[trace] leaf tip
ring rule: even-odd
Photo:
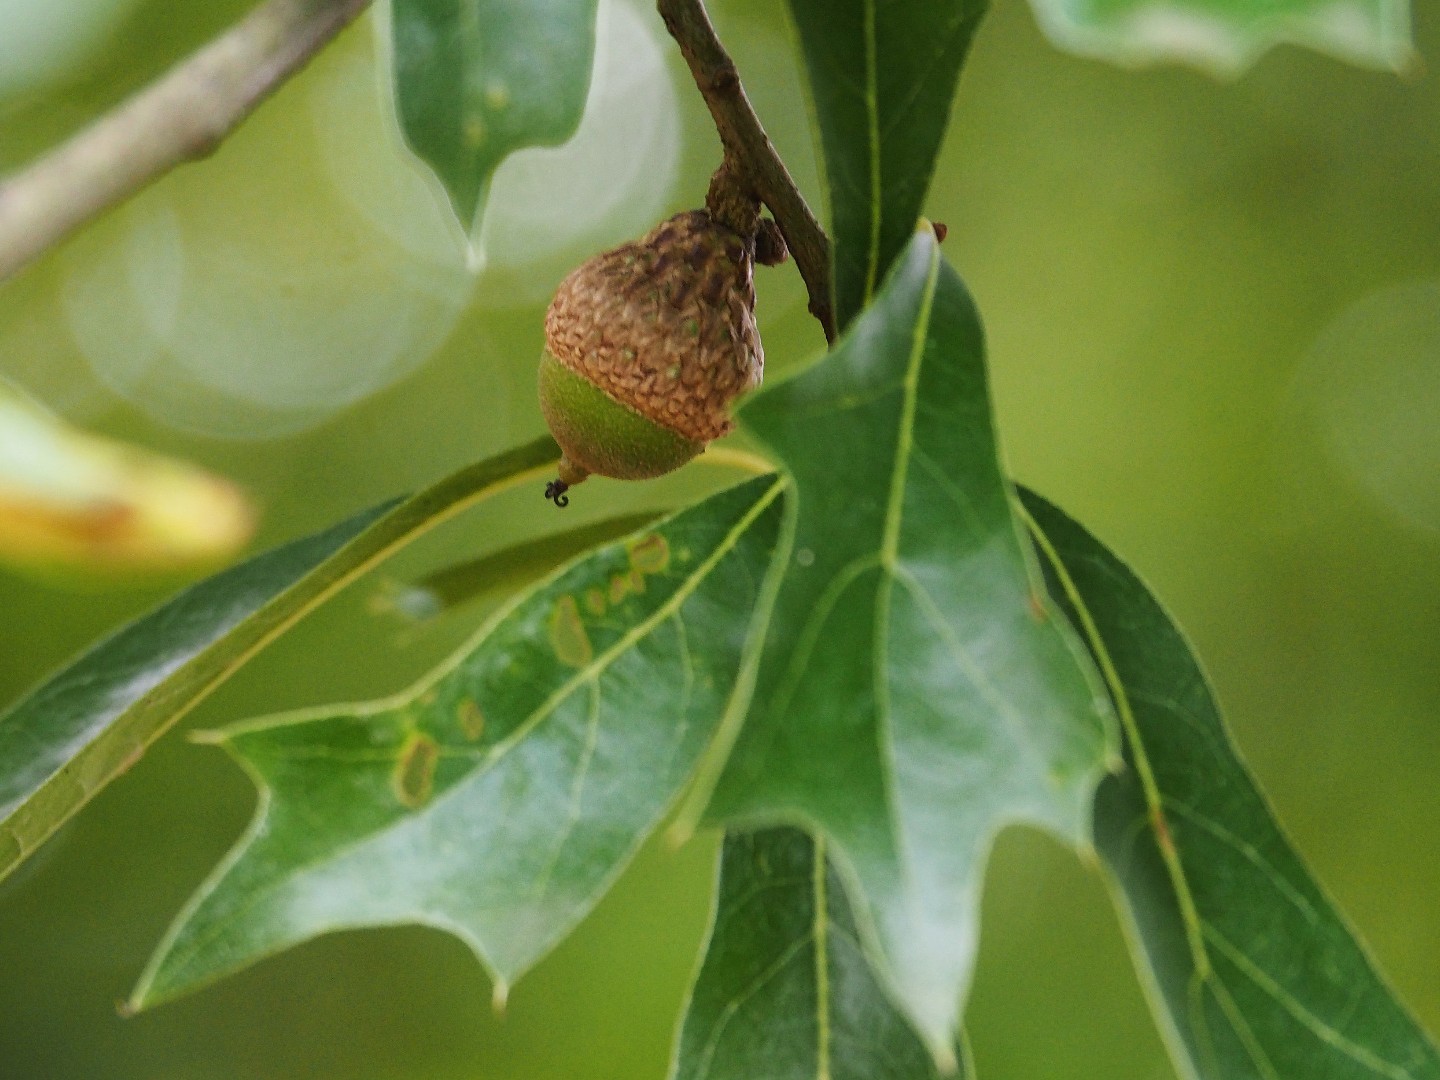
[[[932,1047],[932,1054],[937,1072],[942,1076],[954,1076],[958,1074],[958,1059],[952,1044],[946,1043]]]
[[[1411,85],[1420,83],[1429,72],[1423,56],[1412,44],[1406,42],[1398,49],[1393,61],[1393,68],[1397,76]]]
[[[672,823],[666,830],[664,834],[666,845],[670,850],[676,850],[688,843],[693,837],[695,830],[694,822],[686,818]]]
[[[472,273],[477,273],[484,268],[486,261],[483,242],[484,222],[491,184],[491,172],[487,172],[480,178],[471,178],[453,183],[447,178],[442,178],[455,219],[466,239],[466,267]]]
[[[474,170],[448,167],[445,162],[436,160],[418,149],[417,154],[432,171],[444,192],[452,213],[463,232],[470,234],[478,222],[485,199],[487,184]]]
[[[131,992],[129,996],[115,1001],[115,1010],[118,1017],[126,1020],[134,1018],[151,1007],[155,1002],[150,993],[151,981],[147,975]]]
[[[498,1018],[503,1018],[506,1014],[510,988],[508,983],[503,979],[497,977],[492,989],[492,997],[491,1002],[492,1010]]]

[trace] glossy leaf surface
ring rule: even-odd
[[[981,326],[968,294],[927,229],[915,235],[876,300],[824,362],[761,396],[743,411],[742,420],[794,474],[797,518],[753,703],[707,815],[718,822],[784,821],[814,824],[834,842],[831,854],[853,882],[858,921],[873,940],[896,995],[939,1059],[949,1055],[975,953],[981,871],[994,833],[1010,822],[1032,822],[1076,844],[1086,843],[1094,785],[1112,751],[1105,697],[1079,642],[1049,606],[1026,542],[1012,515],[1011,492],[998,463],[986,381]]]
[[[722,851],[716,905],[706,955],[690,997],[671,1080],[938,1080],[939,1073],[929,1052],[883,991],[865,955],[841,881],[824,856],[824,845],[798,830],[783,828],[728,834]]]
[[[344,927],[415,922],[448,929],[468,943],[504,988],[538,959],[589,910],[667,810],[708,745],[738,686],[746,690],[745,659],[781,522],[783,480],[771,474],[727,490],[627,541],[601,548],[520,599],[421,684],[391,700],[324,708],[247,724],[218,737],[262,789],[259,811],[250,831],[179,918],[133,996],[136,1007],[164,1000],[306,938]]]
[[[1038,20],[1056,45],[1067,50],[1128,65],[1168,61],[1184,62],[1220,75],[1236,75],[1268,49],[1283,42],[1305,46],[1363,65],[1401,71],[1414,63],[1408,0],[1031,0]]]
[[[0,878],[9,873],[49,835],[143,753],[143,749],[274,638],[388,554],[480,498],[529,477],[539,477],[558,457],[558,449],[548,437],[463,470],[419,494],[372,508],[322,532],[258,556],[191,587],[91,648],[0,716]]]
[[[1126,770],[1105,780],[1096,797],[1095,844],[1116,882],[1141,967],[1153,982],[1152,998],[1182,1072],[1208,1080],[1437,1080],[1440,1056],[1377,973],[1353,935],[1286,839],[1228,737],[1203,672],[1182,635],[1141,581],[1106,548],[1056,508],[1028,492],[1024,500],[1048,545],[1051,588],[1071,607],[1108,679],[1124,726]]]
[[[506,156],[523,147],[556,145],[568,139],[578,127],[589,91],[595,43],[596,0],[393,0],[391,41],[397,109],[406,142],[441,180],[464,230],[476,236],[491,177]]]
[[[811,88],[824,156],[831,206],[836,318],[842,329],[860,312],[908,241],[920,216],[948,121],[960,70],[986,5],[984,0],[789,0]]]
[[[478,599],[516,591],[560,564],[591,548],[637,531],[662,516],[658,513],[644,513],[613,518],[525,541],[475,559],[442,568],[409,585],[391,587],[377,599],[377,605],[415,619],[430,618]]]

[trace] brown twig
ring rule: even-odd
[[[721,44],[701,0],[656,0],[659,13],[684,56],[712,116],[728,157],[737,165],[761,202],[771,211],[807,287],[811,312],[820,322],[828,342],[835,339],[835,324],[830,295],[830,255],[828,238],[771,143],[742,86],[735,64]]]
[[[175,166],[210,154],[254,109],[366,8],[371,0],[269,0],[223,34],[121,105],[34,163],[0,183],[0,282],[7,278],[95,216],[130,197]]]
[[[127,199],[176,166],[209,155],[261,103],[367,7],[371,0],[268,0],[230,30],[173,68],[170,72],[36,162],[0,182],[0,282],[9,277],[97,215]],[[718,39],[701,0],[658,0],[658,10],[687,60],[731,160],[773,216],[808,288],[811,310],[832,342],[836,332],[830,298],[829,241],[767,136],[742,87],[735,65]]]

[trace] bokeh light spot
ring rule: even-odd
[[[138,4],[140,0],[0,0],[0,100],[61,80],[88,58]]]
[[[594,252],[648,230],[663,213],[671,196],[678,168],[680,128],[677,94],[659,39],[631,0],[601,0],[598,11],[595,67],[585,113],[577,133],[562,146],[526,149],[509,156],[495,174],[481,234],[482,275],[476,297],[483,305],[506,306],[543,302],[568,270]],[[487,89],[487,101],[494,97],[497,87]]]
[[[227,438],[269,438],[309,428],[411,373],[445,341],[468,303],[474,282],[424,183],[416,182],[389,142],[375,81],[374,58],[363,36],[349,35],[319,59],[313,69],[281,93],[309,99],[310,109],[281,106],[262,110],[205,165],[180,169],[86,235],[68,252],[64,305],[72,333],[96,375],[119,395],[171,427]],[[331,183],[339,161],[370,182],[384,215],[360,213]]]
[[[1440,532],[1440,280],[1431,279],[1382,288],[1348,307],[1327,326],[1308,353],[1295,384],[1296,402],[1314,426],[1316,435],[1332,460],[1356,484],[1384,506],[1413,524]]]

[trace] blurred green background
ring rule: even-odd
[[[1238,741],[1300,848],[1422,1022],[1440,1031],[1440,301],[1440,78],[1372,73],[1286,47],[1231,85],[1176,68],[1131,73],[1062,55],[1044,42],[1022,0],[1000,0],[977,38],[927,212],[951,228],[945,250],[975,291],[987,324],[1003,441],[1015,475],[1058,501],[1136,565],[1187,628],[1212,675]],[[470,261],[384,119],[369,23],[356,27],[207,162],[184,169],[0,289],[0,372],[80,424],[199,461],[239,479],[265,507],[261,545],[277,542],[541,432],[532,383],[547,295],[568,267],[700,198],[719,149],[706,115],[648,4],[604,0],[596,98],[575,146],[515,158],[498,179],[482,244]],[[4,1080],[659,1079],[706,916],[714,839],[647,851],[580,931],[513,991],[505,1017],[493,1015],[486,978],[460,943],[419,928],[330,936],[190,998],[127,1021],[115,1012],[173,913],[249,820],[254,792],[222,754],[170,735],[0,889],[0,1075]],[[1003,836],[988,883],[982,956],[969,1017],[981,1076],[1161,1080],[1174,1076],[1150,1024],[1099,875],[1034,833]],[[237,17],[244,0],[0,0],[0,170],[12,168],[125,95]],[[310,620],[199,709],[187,727],[400,687],[463,637],[483,611],[474,607],[419,627],[384,609],[385,583],[555,527],[554,512],[529,491],[475,513]],[[162,597],[177,581],[104,588],[0,576],[0,700],[9,700],[97,635]],[[713,0],[714,15],[780,148],[812,197],[820,185],[781,6],[768,0]],[[821,345],[792,267],[760,272],[760,318],[773,374]],[[565,522],[673,503],[725,481],[720,470],[698,466],[650,486],[594,482],[579,491]],[[1440,16],[1421,3],[1415,28],[1421,56],[1440,57]]]

